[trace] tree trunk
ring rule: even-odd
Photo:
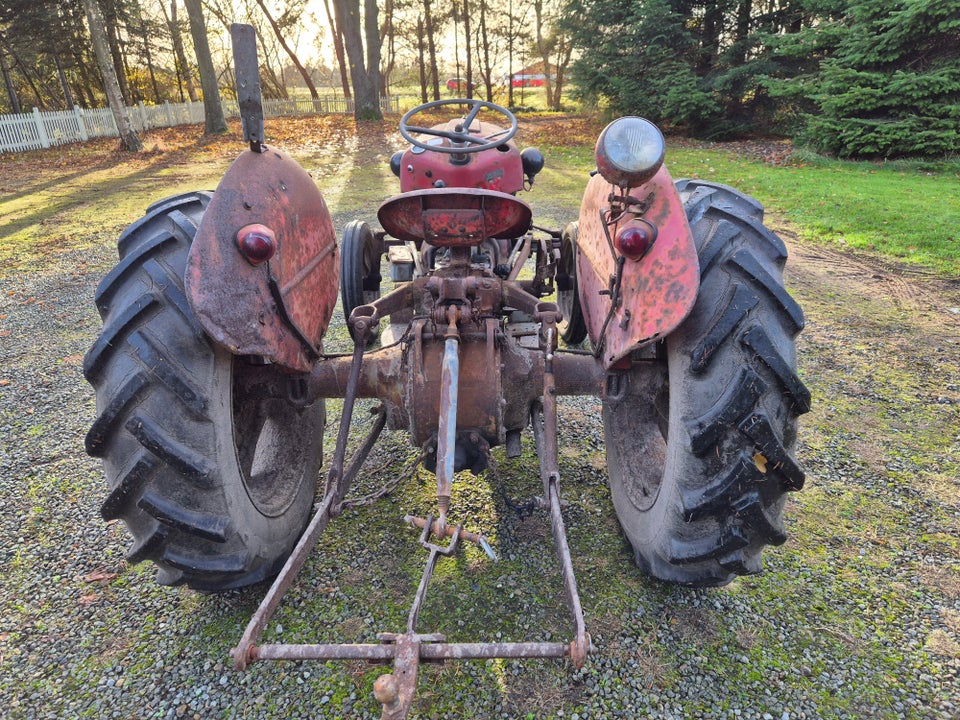
[[[82,95],[88,108],[92,108],[97,106],[97,102],[94,91],[96,83],[94,76],[95,74],[87,61],[87,54],[81,51],[79,45],[75,44],[74,59],[80,81]]]
[[[63,93],[66,110],[72,110],[75,104],[72,92],[62,63],[58,54],[54,51],[53,56],[59,80]]]
[[[280,45],[287,54],[304,81],[313,100],[320,98],[308,71],[303,65],[293,50],[286,41],[279,26],[267,8],[263,0],[257,0],[257,3],[261,9],[274,32]]]
[[[201,4],[201,0],[184,0],[188,15],[201,82],[205,115],[205,134],[226,133],[228,129],[224,116],[220,100],[217,79],[208,42],[206,27]]]
[[[396,59],[395,46],[396,33],[393,20],[394,12],[394,0],[386,0],[384,7],[385,22],[380,34],[381,47],[385,39],[387,42],[387,60],[384,70],[381,74],[380,83],[380,93],[381,97],[387,96],[389,91],[390,78],[394,68]]]
[[[511,1],[508,17],[508,68],[507,77],[508,99],[508,107],[513,109],[514,105],[513,78],[513,60],[514,38],[514,17],[512,11],[512,3]]]
[[[707,75],[714,66],[720,51],[720,37],[723,27],[723,10],[720,6],[713,4],[708,4],[705,10],[702,23],[702,31],[700,41],[700,47],[696,67],[697,74],[702,78]]]
[[[11,108],[12,114],[20,114],[22,111],[18,96],[10,73],[10,69],[7,63],[5,53],[0,48],[0,72],[2,72],[3,78]]]
[[[553,83],[551,77],[550,51],[543,34],[544,28],[544,4],[543,0],[535,0],[534,4],[535,18],[535,29],[537,49],[542,62],[545,79],[544,83],[547,107],[551,109],[554,105],[553,98]]]
[[[376,103],[376,119],[383,119],[380,101],[381,71],[381,40],[378,15],[378,0],[365,0],[365,19],[364,24],[367,61],[366,68],[369,83],[375,92],[373,98]]]
[[[370,79],[370,84],[376,89],[377,115],[379,119],[383,120],[383,114],[380,110],[380,64],[381,54],[379,6],[377,0],[364,0],[364,40],[367,46],[367,75]]]
[[[489,52],[490,48],[490,44],[486,21],[487,0],[480,0],[480,37],[482,49],[482,68],[481,73],[484,80],[486,96],[487,102],[493,102],[492,71]]]
[[[108,45],[115,73],[122,97],[125,103],[129,104],[133,103],[127,76],[125,69],[125,63],[118,38],[118,27],[119,21],[114,12],[109,18],[109,22],[104,23]]]
[[[93,78],[100,73],[93,71],[91,60],[90,44],[85,21],[85,9],[82,3],[67,3],[63,10],[68,20],[69,36],[65,38],[74,69],[74,86],[75,96],[79,96],[81,104],[87,107],[96,107],[97,103],[93,89],[100,84]]]
[[[749,37],[753,10],[752,5],[752,0],[741,0],[738,4],[736,28],[736,36],[734,40],[737,58],[740,63],[744,63],[748,60],[750,46]]]
[[[345,98],[349,99],[352,97],[347,68],[342,30],[339,23],[334,16],[330,8],[329,0],[324,0],[324,5],[330,27],[340,74],[341,83]]]
[[[97,0],[83,0],[95,53],[101,72],[105,92],[118,127],[124,148],[131,152],[139,152],[142,148],[142,144],[132,125],[131,120],[123,101],[111,56],[103,19]]]
[[[437,53],[436,48],[432,13],[431,11],[430,0],[424,0],[424,11],[429,57],[429,68],[432,78],[433,100],[440,100],[439,75],[437,63]]]
[[[572,57],[573,46],[568,36],[564,36],[564,39],[557,51],[555,67],[556,77],[553,89],[554,93],[554,105],[550,108],[557,111],[562,110],[561,105],[562,93],[565,81],[565,71]]]
[[[154,95],[154,102],[158,104],[163,100],[156,76],[150,44],[151,40],[150,35],[150,29],[143,17],[142,9],[139,4],[135,8],[141,38],[143,44],[144,56]]]
[[[345,48],[349,63],[354,103],[354,116],[356,120],[374,120],[383,119],[379,101],[379,84],[376,80],[379,75],[379,67],[367,69],[366,64],[360,14],[360,0],[334,0],[334,7],[338,21],[343,32]],[[376,22],[376,0],[367,0],[365,5],[366,27],[366,35],[369,45],[372,34],[374,48],[368,48],[367,58],[375,57],[379,63],[379,32]],[[372,14],[373,27],[370,26]]]
[[[168,16],[162,0],[161,4],[169,30],[176,60],[177,70],[186,85],[188,96],[191,102],[196,102],[198,97],[184,48],[182,35],[178,20],[177,0],[170,0],[170,12]]]
[[[419,75],[421,94],[421,100],[424,104],[428,102],[426,69],[425,56],[424,31],[424,25],[422,16],[418,16],[417,25],[417,38],[418,60]]]
[[[267,46],[263,34],[258,32],[256,35],[259,46],[260,73],[263,96],[268,99],[289,99],[289,95],[282,76],[282,62],[276,58],[281,67],[281,73],[279,77],[271,60],[271,48]]]
[[[13,45],[0,33],[0,42],[3,46],[0,50],[0,54],[5,50],[9,54],[13,61],[12,66],[8,65],[8,70],[18,69],[21,75],[30,87],[36,99],[35,106],[42,110],[47,108],[43,94],[35,81],[29,67],[22,61]]]
[[[466,66],[466,98],[473,98],[473,80],[472,49],[471,38],[469,0],[463,0],[463,9],[465,40]]]

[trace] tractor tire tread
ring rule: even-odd
[[[214,195],[209,191],[194,191],[179,194],[168,197],[151,204],[142,217],[127,227],[121,234],[117,241],[118,249],[118,254],[121,260],[133,249],[141,243],[155,235],[153,226],[159,224],[164,227],[168,226],[166,219],[170,212],[177,210],[184,214],[191,213],[198,206],[204,210]]]
[[[96,391],[98,412],[84,441],[89,454],[102,458],[110,487],[99,511],[104,520],[124,520],[134,539],[126,554],[131,563],[149,560],[157,564],[160,584],[184,584],[207,591],[225,590],[261,581],[278,570],[308,519],[314,493],[303,483],[289,509],[276,510],[290,524],[268,529],[237,480],[227,480],[230,471],[221,464],[219,432],[231,433],[229,425],[223,426],[223,403],[211,396],[217,364],[233,362],[208,339],[192,315],[183,283],[188,251],[212,193],[186,193],[156,203],[123,233],[119,242],[120,261],[98,286],[95,300],[105,325],[83,360],[83,373]],[[255,531],[249,525],[250,517],[261,523]],[[323,409],[307,414],[316,419]]]
[[[796,439],[796,417],[810,409],[810,394],[795,369],[794,339],[804,325],[802,308],[788,294],[780,277],[787,253],[782,241],[762,224],[762,205],[730,187],[690,180],[677,182],[697,244],[701,268],[701,290],[691,315],[667,339],[668,353],[677,358],[669,379],[672,406],[676,393],[678,428],[670,427],[667,440],[674,448],[653,507],[642,511],[630,506],[630,490],[620,490],[614,500],[639,565],[662,580],[700,586],[724,584],[736,575],[760,572],[762,546],[782,544],[787,539],[781,518],[785,493],[802,489],[805,473],[792,454]],[[619,456],[610,464],[621,472],[632,464],[629,443],[620,443]],[[639,400],[639,396],[618,410],[612,409],[608,426]]]
[[[107,521],[120,519],[124,508],[145,488],[156,469],[159,461],[151,454],[144,450],[139,450],[134,456],[130,467],[122,471],[117,485],[110,492],[101,507],[100,513],[102,518]]]
[[[222,544],[227,542],[231,529],[229,517],[223,515],[199,512],[188,509],[151,489],[147,489],[136,503],[139,508],[165,525],[194,536]]]
[[[146,293],[122,309],[117,317],[111,318],[89,351],[85,355],[83,363],[83,374],[87,381],[94,385],[110,358],[121,344],[120,337],[142,323],[144,315],[159,305],[160,299],[155,293]]]

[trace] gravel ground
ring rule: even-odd
[[[645,580],[631,564],[605,492],[599,406],[593,399],[563,403],[561,446],[568,528],[586,613],[598,652],[580,672],[549,661],[468,663],[424,669],[414,718],[934,718],[960,716],[960,504],[960,336],[956,290],[946,297],[871,264],[801,247],[791,268],[791,282],[810,319],[800,347],[803,372],[814,394],[814,411],[803,419],[800,456],[809,471],[808,487],[788,502],[789,543],[766,554],[766,572],[711,591],[666,587]],[[105,524],[98,516],[104,489],[99,463],[83,455],[82,441],[93,416],[93,395],[81,376],[81,360],[100,327],[91,299],[95,285],[115,259],[112,248],[53,253],[35,273],[0,275],[0,573],[0,716],[14,718],[376,718],[371,682],[382,671],[359,664],[265,664],[239,674],[227,658],[264,588],[210,596],[153,585],[151,567],[125,565],[127,538],[122,524]],[[400,630],[423,563],[413,534],[397,522],[404,511],[429,511],[430,483],[421,476],[374,506],[351,511],[334,523],[267,636],[291,641],[371,639],[378,630]],[[439,575],[420,628],[442,630],[455,639],[544,639],[567,635],[567,625],[545,516],[519,518],[484,482],[458,484],[456,500],[468,520],[495,517],[490,533],[504,561],[493,567],[472,549]],[[500,468],[508,495],[521,498],[537,491],[535,463],[529,454]],[[370,486],[375,487],[410,455],[400,438],[392,438],[372,461]]]

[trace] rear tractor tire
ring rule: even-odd
[[[647,363],[614,378],[603,410],[609,474],[614,505],[639,567],[661,580],[696,586],[723,585],[738,575],[760,572],[762,547],[784,543],[786,536],[782,519],[785,493],[802,488],[805,473],[794,458],[798,415],[809,411],[811,397],[795,371],[795,338],[804,325],[802,310],[784,289],[782,271],[787,252],[781,240],[762,224],[763,209],[756,201],[726,186],[691,180],[677,181],[698,250],[702,283],[692,314],[658,347],[658,362]]]
[[[110,491],[100,511],[106,520],[123,519],[135,539],[127,559],[133,563],[151,559],[157,566],[160,584],[185,584],[202,591],[219,591],[256,583],[278,573],[310,517],[321,459],[324,406],[321,401],[305,407],[292,401],[288,374],[256,359],[236,357],[211,342],[194,319],[184,292],[183,281],[188,251],[212,194],[190,193],[158,202],[119,239],[120,261],[101,282],[94,296],[105,327],[84,360],[84,373],[96,392],[97,417],[86,438],[87,453],[102,458]]]

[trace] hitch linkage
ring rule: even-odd
[[[382,414],[345,469],[344,464],[348,430],[354,407],[369,327],[376,323],[377,313],[373,306],[357,306],[350,318],[355,345],[336,446],[322,502],[303,536],[251,619],[237,647],[231,651],[237,669],[244,669],[252,662],[262,660],[364,660],[374,662],[392,662],[393,670],[377,678],[373,694],[382,707],[381,720],[402,720],[407,717],[416,689],[420,662],[442,662],[448,660],[471,660],[569,657],[576,669],[582,667],[593,647],[587,634],[562,515],[557,458],[556,411],[552,365],[556,334],[556,307],[543,302],[537,312],[544,327],[546,367],[543,400],[533,408],[532,422],[553,536],[561,568],[564,588],[575,631],[571,642],[511,642],[447,643],[444,635],[418,633],[417,623],[435,567],[441,557],[455,555],[462,539],[477,542],[494,561],[496,557],[483,535],[465,531],[460,525],[448,526],[443,506],[439,518],[404,517],[405,521],[421,529],[420,543],[429,553],[408,617],[406,633],[379,633],[379,643],[343,644],[258,644],[264,630],[327,524],[339,511],[346,493],[384,425]],[[440,430],[456,423],[456,402],[441,403]],[[456,313],[451,311],[446,354],[457,354]],[[447,479],[438,472],[438,498],[450,491]],[[438,452],[438,471],[453,452],[453,446]],[[455,368],[444,374],[444,390],[455,380]],[[431,539],[450,540],[444,547]]]

